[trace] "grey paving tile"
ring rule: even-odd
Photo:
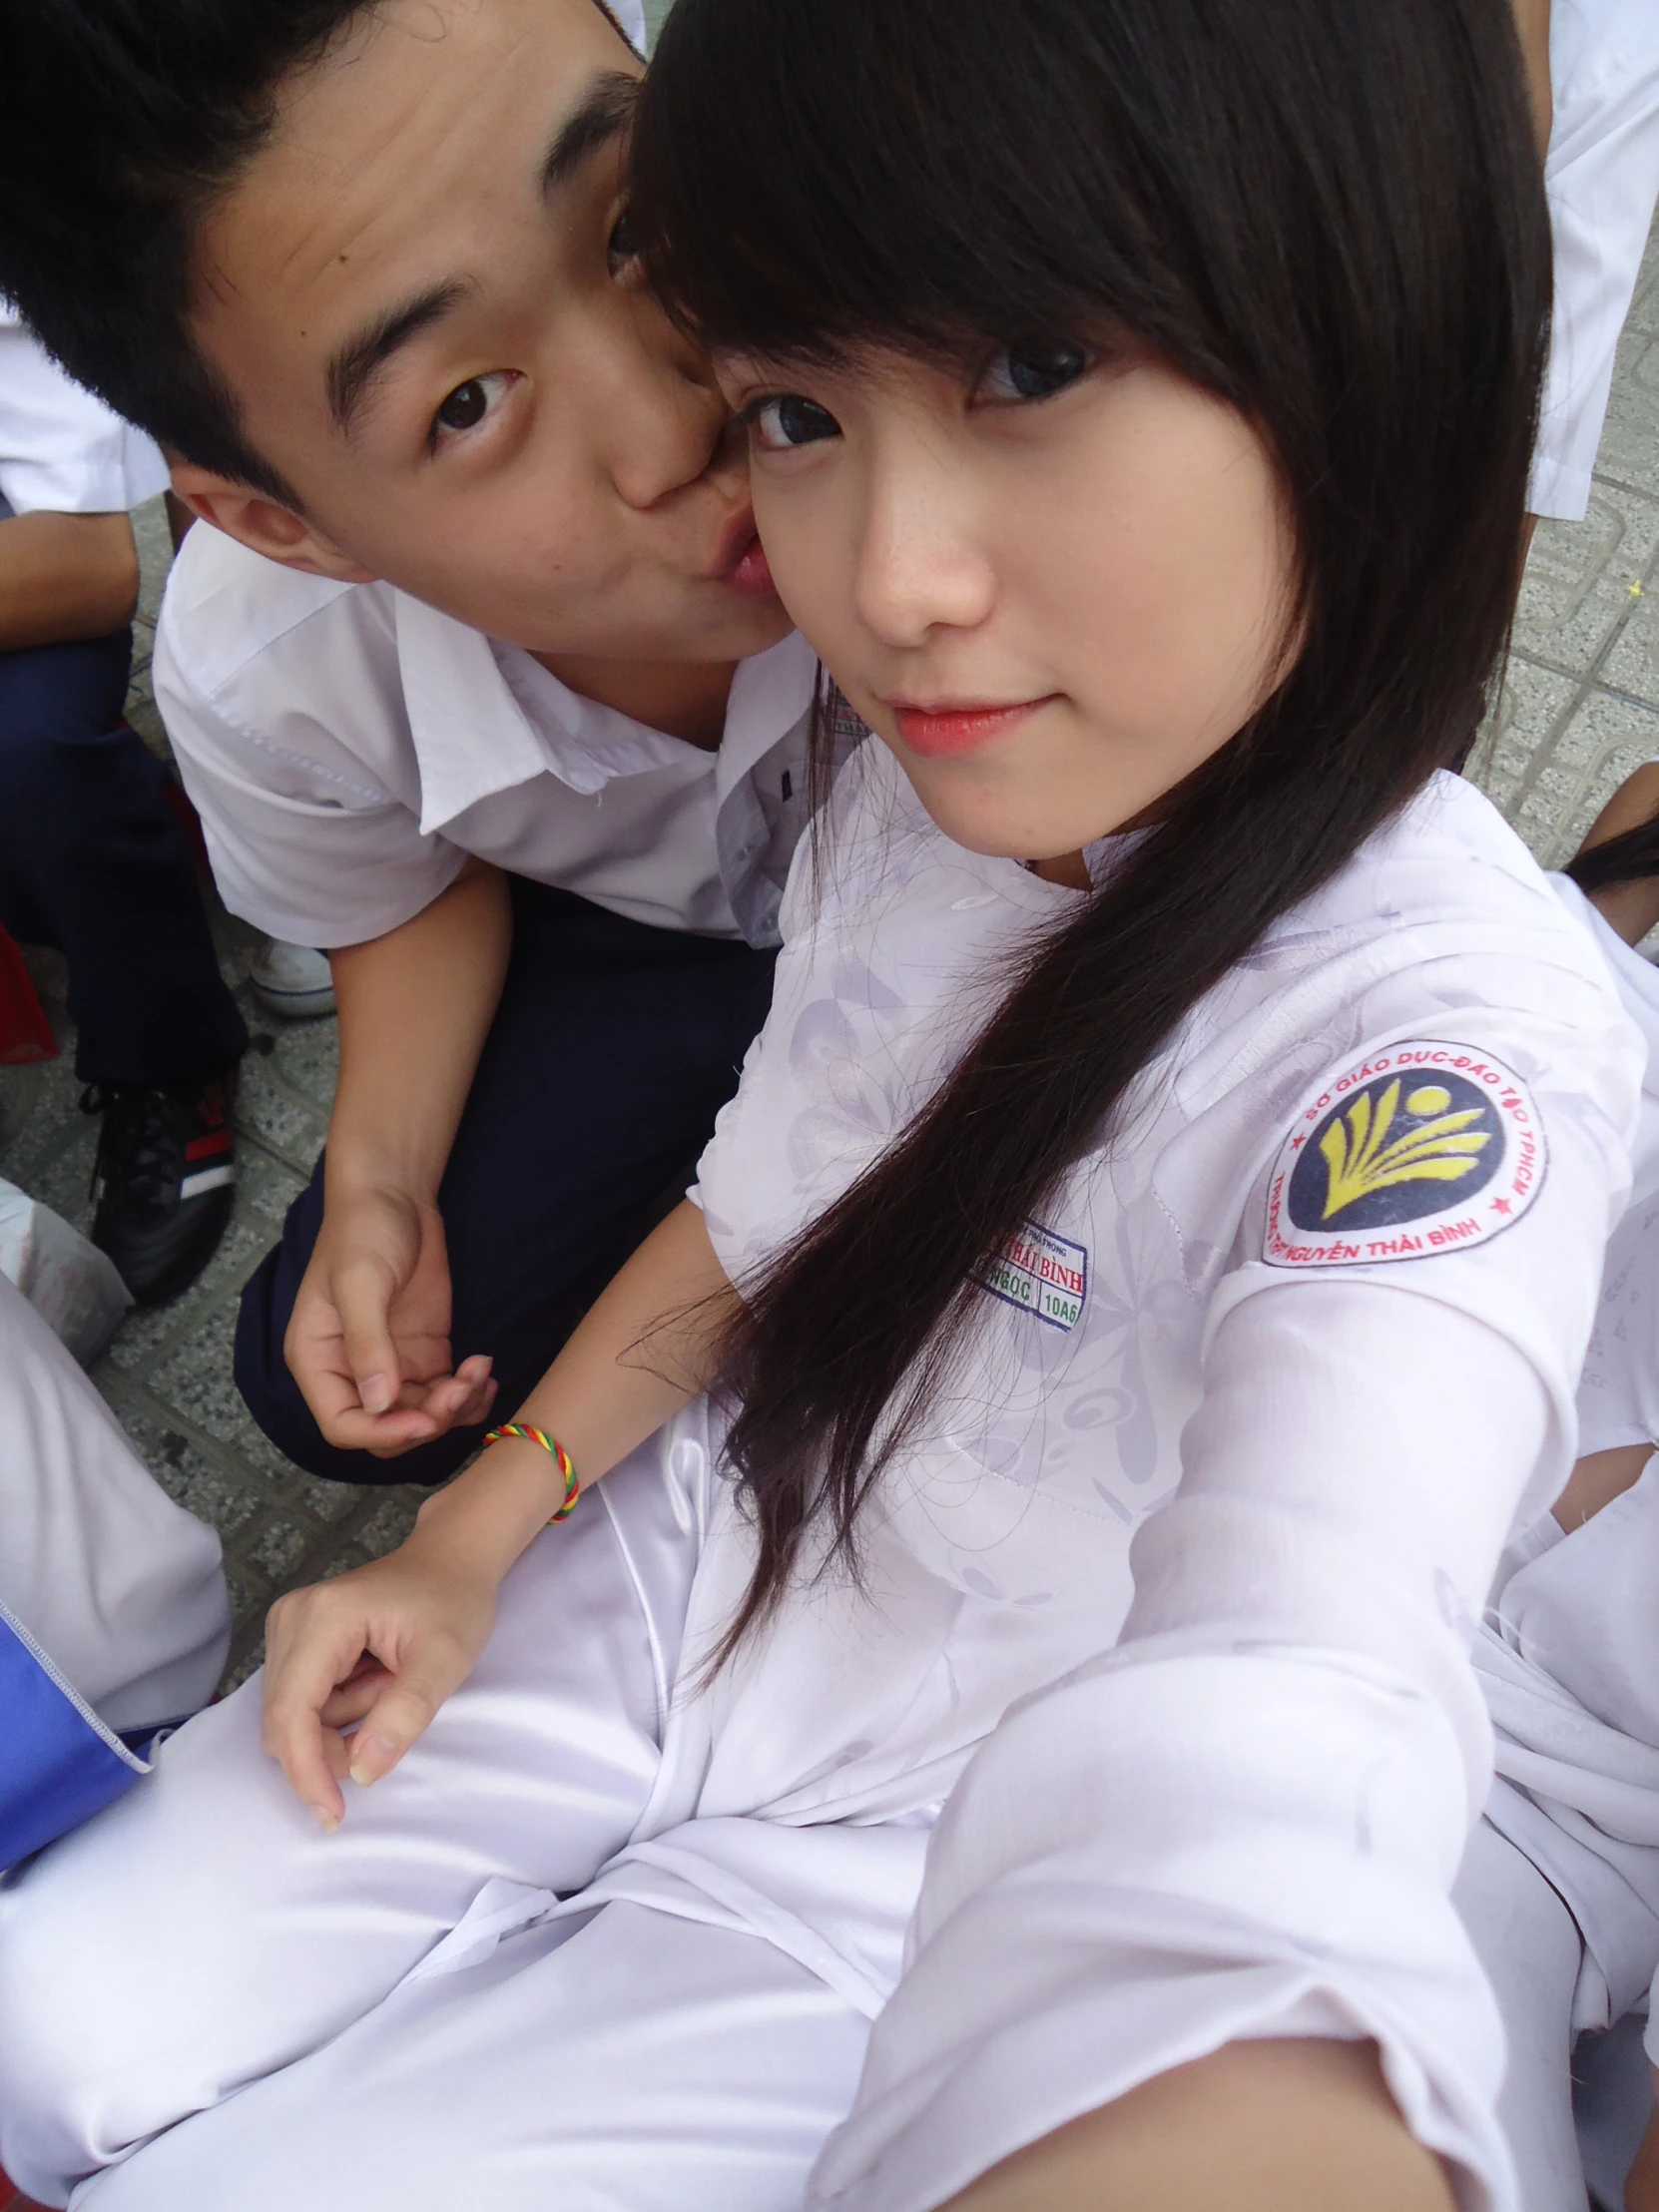
[[[276,1586],[282,1586],[312,1545],[312,1540],[306,1530],[283,1518],[273,1516],[264,1521],[256,1537],[243,1551],[244,1560]]]
[[[1538,768],[1529,792],[1511,819],[1545,866],[1558,866],[1575,851],[1592,820],[1620,783],[1640,764],[1659,757],[1659,710],[1599,689],[1592,692],[1578,707]]]
[[[1659,341],[1642,329],[1627,327],[1619,347],[1618,362],[1597,464],[1597,475],[1648,492],[1659,493]]]
[[[328,1018],[281,1024],[273,1056],[276,1069],[281,1080],[316,1106],[325,1118],[331,1107],[338,1074],[338,1021]]]
[[[1541,667],[1517,653],[1510,655],[1496,707],[1470,757],[1466,772],[1508,816],[1526,795],[1528,780],[1554,731],[1565,721],[1581,686],[1572,676]]]
[[[275,1593],[265,1579],[239,1559],[227,1559],[226,1570],[233,1620],[233,1638],[226,1682],[237,1667],[238,1660],[250,1647],[263,1644],[264,1623]]]
[[[278,1072],[277,1056],[249,1052],[244,1061],[237,1104],[238,1126],[256,1133],[270,1149],[300,1178],[308,1176],[326,1135],[326,1115],[313,1099],[295,1094]]]
[[[1516,613],[1515,648],[1527,657],[1575,673],[1587,672],[1630,613],[1632,584],[1641,588],[1650,578],[1659,550],[1659,500],[1604,483],[1594,486],[1586,519],[1576,523],[1553,523],[1537,532]]]
[[[403,1542],[413,1529],[422,1493],[401,1487],[389,1492],[357,1531],[357,1543],[373,1556],[381,1556]]]
[[[236,1320],[235,1303],[208,1309],[191,1333],[158,1364],[147,1368],[143,1380],[156,1397],[233,1451],[247,1466],[274,1481],[281,1482],[290,1472],[290,1463],[259,1429],[238,1391],[231,1372]]]
[[[1596,676],[1602,685],[1654,705],[1659,705],[1659,583],[1655,583],[1638,595],[1628,595],[1622,621]]]
[[[127,1390],[111,1398],[124,1426],[160,1483],[176,1501],[212,1524],[227,1538],[236,1534],[259,1508],[259,1499],[251,1490],[245,1474],[229,1470],[207,1454],[182,1427],[169,1422],[165,1408],[151,1409],[137,1390]]]

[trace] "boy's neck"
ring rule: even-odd
[[[554,654],[532,656],[570,690],[652,728],[713,753],[721,743],[736,664],[633,661]]]

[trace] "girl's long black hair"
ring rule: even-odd
[[[1083,1156],[1109,1145],[1126,1092],[1195,1005],[1274,921],[1324,883],[1477,729],[1510,622],[1550,291],[1549,246],[1535,144],[1506,0],[677,0],[638,117],[634,216],[656,283],[674,308],[715,347],[818,361],[894,348],[971,367],[999,348],[1125,330],[1253,422],[1277,461],[1301,573],[1295,664],[1266,708],[1178,792],[1125,866],[1013,974],[1001,1007],[936,1096],[873,1167],[771,1266],[725,1344],[724,1375],[740,1405],[729,1448],[759,1531],[755,1577],[723,1651],[770,1612],[798,1564],[809,1527],[850,1555],[858,1510],[895,1449],[922,1417],[971,1309],[973,1276]]]

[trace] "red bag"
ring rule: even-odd
[[[27,969],[20,947],[0,928],[0,1065],[20,1065],[56,1059],[58,1046]],[[7,2199],[0,2189],[0,2207]]]

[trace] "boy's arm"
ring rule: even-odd
[[[1540,149],[1547,150],[1552,124],[1552,94],[1549,47],[1551,0],[1510,0],[1523,54]]]
[[[449,1274],[436,1194],[502,986],[512,941],[507,878],[474,858],[436,899],[398,929],[330,954],[339,1014],[340,1072],[327,1143],[324,1220],[290,1318],[284,1345],[288,1365],[325,1438],[337,1447],[390,1455],[426,1440],[450,1424],[483,1418],[494,1391],[487,1359],[470,1360],[451,1375]]]
[[[392,1768],[470,1671],[493,1626],[497,1588],[505,1574],[564,1501],[564,1484],[552,1457],[540,1444],[514,1438],[498,1443],[421,1507],[415,1531],[395,1553],[337,1578],[279,1598],[269,1620],[264,1741],[295,1791],[330,1830],[343,1816],[342,1778],[370,1784]],[[639,1249],[589,1312],[521,1410],[519,1418],[557,1438],[589,1487],[654,1432],[712,1376],[719,1341],[739,1299],[711,1245],[700,1209],[685,1200]]]

